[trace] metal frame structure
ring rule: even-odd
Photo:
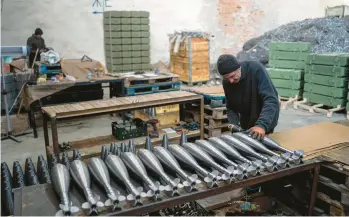
[[[315,159],[307,161],[302,164],[270,173],[264,173],[259,176],[254,177],[244,180],[229,184],[219,184],[219,187],[208,189],[205,187],[199,188],[198,191],[184,194],[180,196],[171,197],[167,197],[160,201],[147,203],[137,207],[125,208],[123,210],[109,213],[102,212],[101,215],[116,216],[137,216],[143,214],[151,213],[156,211],[188,202],[209,197],[236,189],[263,183],[309,171],[313,173],[308,215],[312,215],[316,197],[318,180],[320,168],[322,161],[321,161]],[[25,212],[35,212],[43,203],[50,203],[49,207],[56,207],[58,200],[50,184],[36,186],[30,186],[20,189],[15,189],[14,192],[14,215],[34,215],[37,213],[22,213]],[[40,198],[40,202],[35,202],[28,205],[26,201],[36,201],[36,195],[45,195],[44,198]],[[55,212],[58,210],[47,210],[45,212]],[[27,211],[23,211],[24,206]]]
[[[8,56],[15,57],[21,56],[22,57],[27,55],[28,51],[28,47],[24,46],[2,46],[1,49],[1,73],[3,78],[2,80],[2,84],[1,93],[4,98],[6,115],[7,123],[7,134],[6,136],[1,138],[1,140],[11,139],[12,140],[18,143],[22,142],[18,140],[15,137],[28,134],[32,132],[30,132],[19,134],[13,134],[9,111],[8,105],[8,101],[6,88],[4,75],[4,57]]]

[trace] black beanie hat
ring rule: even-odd
[[[217,63],[218,72],[222,75],[224,75],[232,72],[236,70],[240,67],[240,64],[236,57],[232,55],[228,54],[223,54],[218,58]]]
[[[42,29],[38,28],[37,27],[34,34],[37,35],[43,35],[43,33]]]

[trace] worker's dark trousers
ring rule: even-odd
[[[32,68],[35,56],[35,51],[34,53],[30,53],[29,56],[29,63],[28,67],[31,68]],[[40,53],[38,53],[36,57],[36,60],[34,61],[40,61]]]

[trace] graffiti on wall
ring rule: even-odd
[[[107,7],[111,7],[109,3],[110,0],[92,0],[92,13],[95,14],[103,14],[105,10]]]

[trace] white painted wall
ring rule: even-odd
[[[249,1],[249,7],[242,7],[241,11],[232,15],[236,21],[234,34],[226,34],[219,22],[217,4],[218,0],[109,0],[108,4],[112,6],[106,10],[144,10],[150,12],[152,59],[153,64],[159,60],[169,61],[167,34],[182,29],[207,31],[215,35],[211,48],[211,59],[213,63],[224,48],[233,48],[233,53],[237,53],[238,49],[242,46],[243,41],[248,40],[251,35],[258,35],[279,25],[292,21],[324,16],[324,7],[345,4],[349,4],[349,0],[227,0],[223,1],[234,1],[244,6]],[[33,32],[36,27],[42,27],[47,46],[53,47],[57,51],[65,58],[80,58],[85,54],[104,63],[102,14],[92,14],[92,4],[94,0],[60,0],[56,1],[50,0],[4,0],[1,23],[1,39],[2,45],[24,45],[27,39]],[[251,21],[250,16],[247,12],[252,10],[262,11],[263,15],[256,20]]]

